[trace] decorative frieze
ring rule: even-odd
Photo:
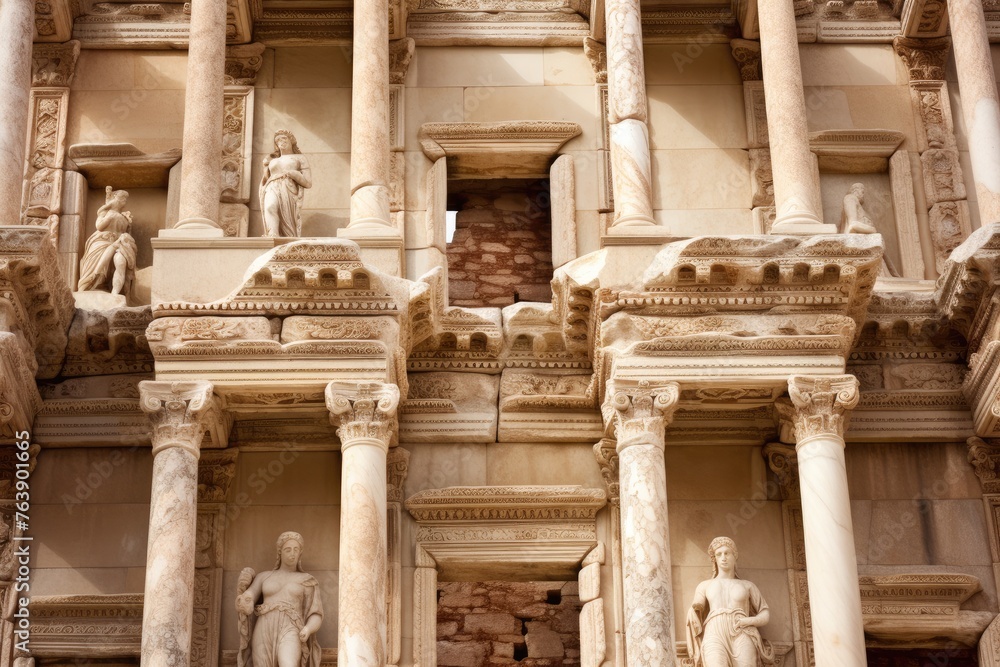
[[[31,655],[36,658],[64,658],[69,654],[83,659],[120,658],[135,658],[139,657],[143,609],[143,596],[132,594],[112,595],[79,595],[33,596],[30,603],[31,625]]]

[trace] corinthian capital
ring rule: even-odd
[[[397,423],[396,410],[400,399],[399,390],[396,385],[379,383],[354,383],[332,382],[327,386],[325,395],[327,408],[330,412],[331,423],[335,426],[344,449],[358,439],[378,440],[387,448],[396,429]]]
[[[858,380],[852,375],[826,377],[822,376],[791,376],[788,381],[789,395],[793,408],[790,412],[790,417],[795,429],[795,438],[798,443],[812,436],[825,435],[843,438],[850,411],[859,401]]]
[[[152,426],[152,449],[154,456],[165,449],[178,447],[188,451],[198,457],[202,440],[206,431],[212,428],[213,421],[218,421],[219,409],[213,398],[213,384],[205,381],[171,382],[145,381],[139,383],[142,410],[147,414]]]
[[[613,423],[618,452],[633,444],[652,444],[662,448],[664,444],[664,432],[677,407],[679,396],[679,386],[675,383],[653,388],[647,381],[641,381],[638,385],[619,388],[609,381],[604,409],[605,423]]]

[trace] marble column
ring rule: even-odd
[[[390,173],[389,82],[389,10],[386,0],[370,0],[354,6],[354,20],[351,147],[351,207],[349,229],[365,230],[365,235],[384,233],[399,234],[391,225],[389,193]]]
[[[1000,222],[1000,105],[985,20],[982,0],[948,0],[948,10],[963,112],[965,120],[974,182],[976,189],[981,225]]]
[[[639,0],[607,0],[605,6],[610,146],[615,209],[612,230],[622,233],[620,228],[636,226],[655,226],[652,204],[651,163],[647,122],[647,111],[640,6]]]
[[[853,375],[826,377],[792,376],[788,382],[792,407],[790,414],[795,433],[813,639],[817,667],[863,666],[867,664],[857,564],[845,459],[844,433],[849,411],[859,400],[858,383]]]
[[[29,94],[31,82],[32,46],[34,26],[34,3],[27,0],[8,0],[0,4],[0,118],[4,119],[0,127],[0,225],[17,225],[20,221],[20,209],[25,162],[25,138],[27,134],[29,109]]]
[[[193,0],[191,4],[190,36],[189,40],[179,212],[179,221],[174,228],[199,235],[222,236],[220,223],[221,164],[224,106],[224,72],[226,56],[226,35],[227,3],[216,0]]]
[[[817,159],[810,150],[805,102],[794,9],[792,0],[771,0],[759,3],[758,12],[760,31],[761,60],[775,198],[776,217],[770,233],[779,234],[810,235],[820,233],[837,233],[836,225],[823,223],[819,175]]]
[[[141,648],[142,667],[185,667],[189,666],[193,618],[196,540],[198,469],[201,442],[207,426],[206,421],[215,409],[212,384],[204,381],[186,382],[140,382],[141,407],[152,423],[153,478],[151,494]]]
[[[395,385],[376,383],[348,383],[332,382],[326,388],[326,404],[341,441],[342,465],[341,527],[340,532],[338,662],[347,667],[387,664],[386,595],[387,585],[387,453],[390,441],[397,427],[396,411],[399,401],[399,390]]]
[[[625,630],[625,651],[628,667],[666,667],[675,665],[673,608],[664,452],[666,427],[677,407],[679,390],[676,384],[653,389],[644,383],[630,388],[609,387],[607,404],[613,412],[618,453]]]

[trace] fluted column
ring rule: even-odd
[[[632,667],[665,667],[675,665],[673,610],[664,451],[665,429],[677,407],[679,392],[677,384],[654,389],[644,383],[630,388],[615,388],[609,384],[607,410],[614,421],[619,462],[622,559],[627,666]]]
[[[165,382],[147,381],[140,383],[141,405],[152,423],[153,477],[151,495],[141,647],[142,667],[185,667],[189,665],[193,616],[197,506],[198,464],[201,443],[208,417],[214,409],[211,382]]]
[[[0,225],[19,225],[22,187],[25,165],[25,138],[27,133],[29,109],[29,93],[31,84],[32,43],[34,27],[34,3],[27,0],[6,0],[0,4],[0,118],[4,119],[0,127]]]
[[[326,404],[341,441],[342,473],[339,586],[338,662],[345,667],[383,666],[387,664],[386,595],[387,552],[387,496],[386,467],[389,442],[397,427],[396,411],[399,401],[399,390],[395,385],[376,383],[346,383],[334,382],[326,387]]]
[[[948,9],[963,112],[966,124],[968,141],[981,224],[986,225],[1000,221],[1000,103],[987,33],[982,0],[948,0]]]
[[[813,639],[817,667],[863,666],[867,664],[858,574],[845,460],[844,432],[849,412],[859,401],[858,382],[853,375],[830,377],[792,376],[788,383],[792,407],[790,414],[795,433]]]
[[[770,233],[804,235],[837,232],[836,225],[823,223],[818,164],[810,148],[793,0],[769,0],[758,4],[762,68],[775,198],[776,217]]]
[[[222,235],[220,224],[221,162],[224,108],[224,80],[227,4],[218,0],[192,0],[191,5],[191,17],[188,55],[179,215],[179,221],[174,228],[202,235]]]
[[[647,122],[647,104],[642,43],[642,30],[639,0],[607,0],[605,4],[606,20],[606,44],[609,100],[609,114],[613,188],[615,209],[612,229],[620,233],[622,227],[639,226],[654,226],[652,203],[651,163]]]
[[[365,230],[369,234],[390,228],[389,189],[390,170],[389,93],[389,34],[388,30],[389,10],[386,0],[369,0],[355,5],[354,18],[351,144],[351,207],[349,229]]]

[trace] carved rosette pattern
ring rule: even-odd
[[[387,449],[397,425],[396,412],[400,396],[398,386],[378,383],[353,384],[333,382],[326,388],[326,403],[341,440],[342,474],[338,658],[341,664],[387,664],[387,531]]]
[[[666,666],[674,664],[674,633],[665,465],[663,453],[665,428],[677,407],[680,389],[675,383],[654,389],[644,382],[626,389],[609,385],[605,413],[615,422],[620,480],[620,501],[622,562],[627,665],[638,667]]]
[[[154,458],[148,541],[141,655],[143,664],[185,666],[189,664],[193,625],[197,516],[198,461],[201,440],[206,429],[206,420],[214,409],[211,383],[200,382],[143,382],[139,385],[142,409],[151,420]]]
[[[850,409],[857,405],[860,397],[857,379],[851,375],[822,377],[792,376],[788,381],[789,395],[795,408],[792,417],[795,429],[797,442],[816,436],[832,436],[842,439],[846,427]]]

